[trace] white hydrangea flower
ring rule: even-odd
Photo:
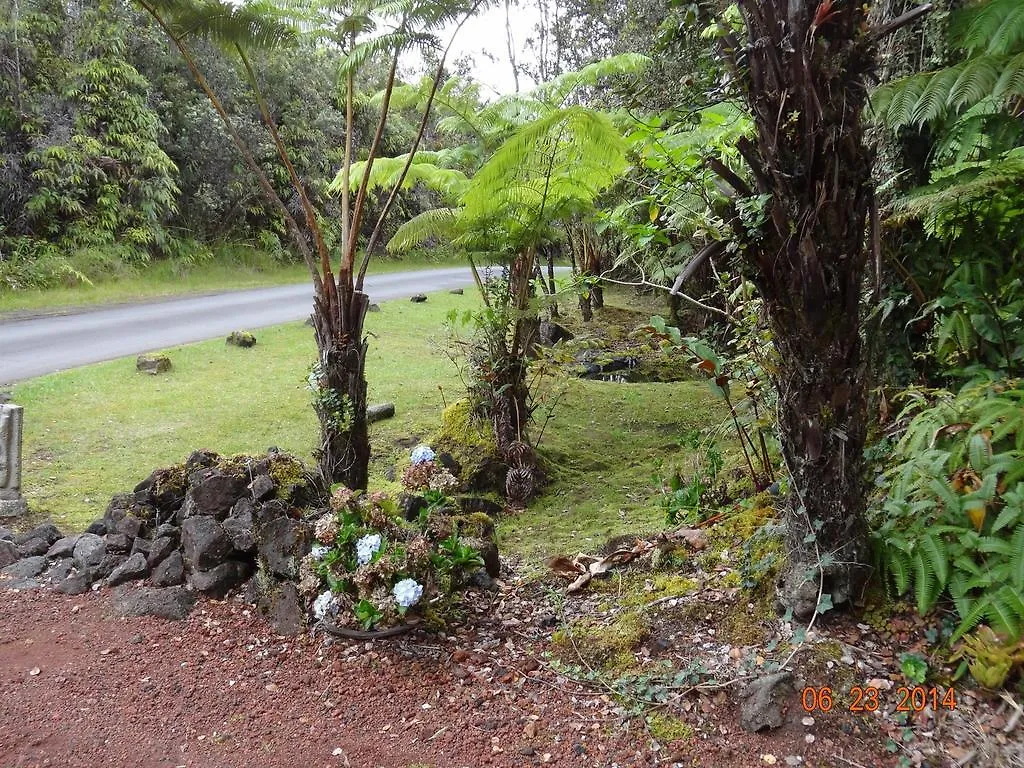
[[[434,460],[436,454],[430,447],[424,444],[421,444],[414,448],[411,454],[411,464],[418,464]]]
[[[374,554],[380,550],[382,545],[382,538],[380,534],[373,533],[361,537],[356,543],[357,561],[359,565],[364,565],[368,563],[372,560]]]
[[[333,601],[333,595],[331,591],[327,590],[319,595],[314,601],[312,609],[314,615],[318,620],[322,620],[325,616]]]
[[[331,548],[321,545],[314,545],[311,550],[310,554],[314,560],[321,560],[327,555]]]
[[[410,578],[406,578],[396,583],[393,588],[392,593],[398,605],[404,608],[408,608],[417,604],[421,597],[423,592],[423,587],[414,580]]]

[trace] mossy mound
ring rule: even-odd
[[[477,415],[468,399],[461,399],[446,408],[441,416],[441,429],[432,444],[437,451],[450,454],[461,467],[461,480],[466,490],[504,492],[507,467],[496,445],[491,427]]]
[[[583,662],[586,666],[612,673],[622,673],[635,666],[635,652],[650,635],[650,623],[640,612],[627,610],[619,614],[608,624],[590,619],[582,619],[554,633],[552,637],[552,649],[566,663],[570,664]]]

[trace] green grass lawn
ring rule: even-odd
[[[299,322],[257,331],[258,345],[250,350],[230,347],[221,339],[170,349],[174,371],[155,377],[136,373],[133,358],[102,363],[25,382],[14,387],[14,399],[26,408],[24,489],[35,516],[51,516],[62,528],[79,529],[102,514],[112,494],[129,490],[154,468],[180,462],[195,448],[208,448],[224,454],[261,452],[273,445],[309,460],[318,429],[304,382],[316,349],[311,330]],[[552,384],[568,388],[540,444],[551,479],[543,495],[521,514],[500,522],[501,545],[534,566],[553,553],[597,550],[610,535],[661,528],[663,513],[653,498],[651,477],[659,461],[679,463],[688,459],[681,440],[688,432],[724,418],[708,389],[699,381],[631,385],[571,379]],[[367,369],[370,402],[394,401],[397,417],[371,426],[373,485],[397,491],[398,485],[384,481],[383,472],[409,450],[397,441],[429,440],[438,428],[443,405],[462,397],[463,389],[454,366],[444,354],[444,318],[451,309],[476,307],[478,299],[469,292],[464,296],[434,293],[424,305],[399,300],[383,303],[381,312],[368,315],[370,347]]]
[[[80,307],[120,303],[174,296],[263,287],[310,281],[308,268],[302,263],[281,264],[258,252],[247,253],[240,247],[235,247],[229,255],[198,266],[184,267],[180,262],[156,261],[142,269],[134,269],[115,275],[115,279],[42,290],[8,291],[0,290],[0,320],[5,313],[59,310]],[[462,262],[436,261],[421,256],[398,260],[373,260],[369,269],[369,274],[448,266],[460,266]]]

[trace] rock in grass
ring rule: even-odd
[[[410,297],[410,301],[414,303],[422,303],[427,301],[427,296],[421,293],[419,294],[415,294]]]
[[[456,288],[449,291],[449,293],[453,295],[463,295],[464,293],[464,289],[460,288]]]
[[[164,373],[171,370],[172,366],[170,358],[165,355],[140,355],[137,359],[137,371],[153,375]]]
[[[243,348],[249,348],[256,345],[256,337],[251,333],[244,331],[233,331],[226,339],[226,344]]]
[[[382,403],[384,404],[373,405],[368,407],[366,412],[367,422],[372,423],[394,417],[395,413],[395,407],[394,403]]]
[[[379,304],[373,303],[369,303],[367,310],[369,312],[380,312],[381,310]]]

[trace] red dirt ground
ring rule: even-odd
[[[261,766],[272,768],[376,768],[510,766],[604,766],[677,765],[731,768],[789,764],[829,766],[883,765],[883,754],[825,724],[814,744],[806,744],[804,729],[787,727],[764,737],[740,731],[732,704],[719,705],[695,739],[656,749],[636,719],[625,721],[609,698],[584,689],[538,665],[521,647],[502,662],[503,651],[512,648],[512,637],[481,651],[479,636],[441,637],[425,635],[375,643],[326,642],[324,637],[279,638],[241,603],[201,601],[187,621],[174,622],[151,618],[112,618],[106,592],[69,597],[43,589],[30,592],[0,592],[0,768],[55,767],[226,768]]]

